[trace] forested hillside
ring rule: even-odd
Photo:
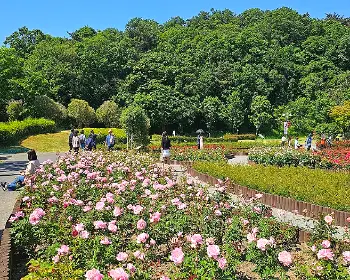
[[[190,132],[200,127],[210,130],[243,131],[255,131],[256,122],[263,132],[280,126],[285,114],[290,116],[293,129],[300,133],[305,133],[314,128],[329,130],[336,126],[329,112],[333,106],[343,105],[345,100],[350,100],[350,33],[349,20],[336,15],[329,15],[323,19],[315,19],[306,14],[302,15],[287,7],[271,11],[252,9],[237,15],[230,10],[202,12],[188,20],[176,17],[163,24],[147,19],[136,18],[128,22],[123,32],[112,28],[100,31],[85,27],[68,34],[66,38],[53,37],[40,31],[21,28],[7,38],[0,50],[0,86],[2,121],[6,118],[6,106],[12,100],[18,100],[22,106],[21,119],[28,116],[45,117],[46,110],[38,110],[38,96],[44,95],[65,106],[74,98],[86,100],[95,110],[105,101],[113,100],[122,108],[134,103],[143,106],[150,118],[152,130],[158,132],[165,128],[185,132]]]

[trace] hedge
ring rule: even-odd
[[[339,210],[350,211],[350,173],[344,172],[334,172],[318,169],[312,169],[305,167],[283,167],[255,165],[254,166],[244,165],[237,165],[221,164],[206,162],[196,162],[193,167],[200,172],[222,179],[228,178],[234,183],[264,192],[293,198],[297,200],[312,203],[319,205],[333,208]]]
[[[97,142],[98,144],[102,144],[104,143],[109,130],[111,129],[115,137],[115,143],[118,144],[126,144],[127,138],[126,139],[126,134],[124,129],[114,128],[85,128],[83,129],[86,136],[87,138],[89,135],[92,129],[97,136]],[[80,135],[80,131],[79,129],[79,133]]]
[[[31,135],[47,133],[53,132],[57,129],[54,121],[41,118],[42,119],[27,119],[23,121],[4,122],[0,122],[0,146],[8,146],[14,144],[18,144],[22,140],[27,137]]]
[[[255,140],[256,138],[254,134],[245,134],[239,135],[227,134],[223,137],[204,137],[204,143],[210,143],[231,142],[236,142],[239,140]],[[169,136],[169,140],[170,139],[172,143],[191,143],[197,142],[197,135],[196,137],[184,136]],[[152,140],[161,140],[161,136],[159,135],[152,135]]]

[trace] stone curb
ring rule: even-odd
[[[0,245],[0,279],[5,280],[11,279],[12,254],[11,236],[10,227],[11,229],[11,224],[8,219],[4,230],[3,231],[1,238]],[[21,201],[22,200],[17,200],[14,206],[11,216],[16,213],[20,209]]]

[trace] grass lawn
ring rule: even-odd
[[[21,142],[21,146],[41,152],[67,152],[69,149],[68,143],[68,139],[70,131],[62,131],[57,133],[41,134],[33,136],[31,136]]]

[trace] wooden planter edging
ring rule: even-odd
[[[11,224],[8,219],[4,229],[2,233],[0,247],[0,279],[11,279],[11,265],[12,257],[11,240],[11,236],[10,232]],[[17,200],[14,206],[11,216],[17,212],[20,208],[21,200]]]
[[[300,201],[295,200],[295,199],[272,194],[266,193],[252,189],[230,182],[230,186],[228,191],[235,194],[245,196],[252,197],[259,193],[264,194],[260,201],[264,204],[269,206],[287,211],[292,212],[296,210],[301,214],[307,217],[314,218],[318,218],[322,214],[333,214],[336,225],[341,226],[346,226],[348,223],[346,218],[350,218],[350,213],[348,212],[336,210],[328,207],[321,206],[306,202]],[[191,167],[187,170],[189,174],[194,177],[198,177],[202,181],[214,185],[218,183],[218,179],[209,175],[201,173]]]

